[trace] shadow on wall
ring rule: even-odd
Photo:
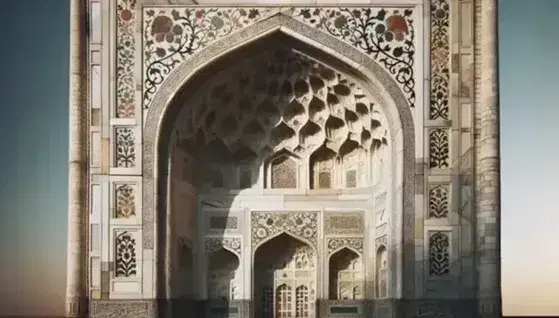
[[[416,300],[389,300],[387,249],[382,245],[377,248],[376,264],[366,264],[357,252],[348,248],[339,249],[329,260],[330,289],[324,300],[317,293],[317,280],[310,274],[318,269],[317,251],[305,242],[284,233],[258,246],[252,260],[251,237],[266,236],[258,232],[247,233],[243,208],[236,205],[236,199],[247,194],[260,195],[264,189],[319,189],[336,188],[342,178],[346,185],[355,188],[361,185],[358,162],[387,144],[385,133],[373,107],[356,101],[345,83],[341,82],[334,71],[294,51],[285,38],[280,36],[263,40],[230,54],[203,70],[178,93],[164,118],[159,146],[160,181],[159,190],[157,287],[159,315],[165,317],[323,317],[341,315],[349,317],[416,317],[421,310],[429,317],[446,306],[461,307],[452,317],[472,317],[473,299],[434,300],[432,307],[419,308]],[[363,277],[365,267],[376,267],[374,293],[377,298],[363,296],[371,293]],[[308,174],[302,179],[299,167],[302,162],[308,162]],[[345,173],[341,179],[333,176],[336,166]],[[295,219],[283,222],[307,222]],[[252,263],[251,271],[243,270]]]

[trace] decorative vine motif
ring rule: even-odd
[[[129,232],[126,231],[119,234],[116,238],[116,251],[115,272],[116,277],[131,277],[136,275],[136,258],[135,249],[136,241]]]
[[[173,70],[190,56],[213,42],[266,17],[272,12],[272,8],[197,8],[155,9],[151,8],[146,10],[144,14],[143,29],[145,42],[144,51],[144,59],[145,75],[143,97],[144,109],[148,109],[151,101],[165,78]]]
[[[441,169],[445,168],[449,168],[450,164],[449,149],[449,134],[448,129],[434,129],[430,131],[429,138],[429,146],[430,152],[429,154],[430,168]]]
[[[328,253],[329,255],[340,248],[345,247],[349,247],[354,249],[360,253],[363,253],[363,239],[361,238],[330,238],[332,239],[328,239],[327,248],[328,246]]]
[[[135,167],[135,161],[136,157],[135,148],[135,139],[134,132],[131,128],[123,127],[115,128],[116,140],[116,166],[128,168]]]
[[[432,120],[437,119],[449,119],[449,81],[450,77],[449,64],[450,49],[449,38],[449,24],[450,8],[448,0],[431,0],[431,78],[430,109],[429,113]]]
[[[136,0],[119,0],[117,4],[117,45],[116,49],[117,59],[116,77],[117,93],[116,117],[121,118],[129,118],[135,116],[135,82],[134,78],[135,56],[135,39],[134,32],[135,10]]]
[[[429,218],[444,218],[448,217],[449,209],[449,190],[448,186],[444,185],[435,185],[430,188],[429,193]]]
[[[210,238],[206,240],[206,253],[212,253],[222,248],[226,248],[230,250],[235,252],[239,257],[241,254],[241,238]]]
[[[444,275],[449,273],[450,269],[450,253],[449,255],[450,242],[449,235],[444,232],[435,232],[430,235],[429,240],[429,276],[439,276]]]
[[[256,212],[252,214],[251,224],[252,236],[251,234],[253,248],[263,241],[270,237],[282,232],[286,232],[306,239],[316,247],[317,242],[318,212],[312,212],[272,213],[270,212]]]
[[[116,218],[129,218],[135,216],[135,188],[133,185],[124,184],[120,185],[116,185],[115,195],[116,201]]]
[[[415,48],[414,44],[415,36],[411,9],[395,9],[391,10],[367,8],[296,8],[293,14],[294,18],[325,32],[350,44],[369,55],[383,66],[394,78],[400,85],[407,98],[409,105],[414,108],[415,98],[414,60]]]

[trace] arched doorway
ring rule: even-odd
[[[329,299],[346,300],[359,300],[364,298],[364,274],[362,258],[359,254],[347,248],[343,248],[330,256],[329,265]]]
[[[253,278],[254,308],[255,317],[270,318],[306,318],[315,317],[316,281],[317,269],[316,254],[312,248],[307,244],[287,234],[282,233],[258,247],[254,256],[254,274]]]

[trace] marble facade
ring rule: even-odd
[[[193,3],[186,0],[72,0],[71,5],[71,119],[67,316],[116,317],[317,317],[501,317],[498,99],[496,35],[496,0],[399,0],[316,2],[293,1],[288,4],[248,3]]]

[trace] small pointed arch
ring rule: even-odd
[[[375,291],[377,298],[384,298],[388,297],[388,254],[387,249],[385,245],[380,245],[376,251],[375,274],[375,283],[376,281]]]
[[[342,169],[344,172],[341,177],[343,186],[345,188],[352,188],[361,187],[365,185],[366,178],[365,177],[367,173],[366,168],[367,168],[366,163],[367,154],[365,150],[358,142],[349,139],[341,146],[339,156],[341,163]]]
[[[363,277],[362,260],[361,255],[352,249],[344,247],[333,253],[329,258],[329,298],[338,300],[359,299],[361,298],[355,298],[355,290],[361,290],[364,283]]]
[[[253,251],[253,263],[256,268],[265,268],[266,266],[285,265],[287,266],[286,262],[292,261],[291,259],[287,259],[281,264],[275,264],[277,261],[280,254],[285,256],[294,255],[297,249],[304,249],[307,254],[307,259],[309,262],[309,267],[313,267],[315,262],[316,250],[312,243],[305,239],[285,231],[282,231],[267,238],[256,245]],[[295,267],[296,263],[292,263],[293,267]]]
[[[336,153],[332,150],[324,146],[322,146],[311,154],[309,161],[310,167],[310,185],[311,189],[327,189],[335,187],[334,177],[333,173],[335,165],[335,161]]]
[[[294,189],[298,187],[298,158],[295,154],[283,148],[282,150],[272,155],[267,164],[267,181],[266,183],[268,188],[277,189]]]
[[[234,288],[236,285],[237,273],[239,269],[240,263],[238,255],[227,248],[222,247],[209,253],[208,258],[207,295],[208,299],[217,300],[231,300],[235,298],[235,292]]]

